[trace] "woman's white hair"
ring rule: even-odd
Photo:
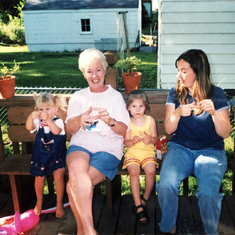
[[[96,62],[100,62],[102,65],[105,71],[106,71],[107,67],[108,67],[108,63],[107,63],[105,55],[100,51],[94,48],[90,48],[92,49],[87,49],[82,52],[79,56],[78,62],[79,64],[79,68],[82,72],[84,74],[86,68],[91,64]]]

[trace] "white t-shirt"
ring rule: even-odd
[[[70,99],[68,109],[66,122],[71,118],[78,116],[88,110],[90,106],[94,108],[95,107],[105,108],[108,112],[110,117],[114,118],[117,121],[123,122],[127,126],[129,131],[130,125],[130,119],[129,114],[126,108],[126,104],[121,94],[109,85],[108,84],[108,88],[105,92],[97,93],[91,92],[89,87],[78,91],[74,93]],[[80,128],[78,132],[72,135],[72,137],[69,146],[73,145],[80,146],[88,150],[93,153],[100,151],[104,151],[110,153],[114,155],[121,160],[123,153],[123,143],[124,139],[123,136],[117,134],[112,131],[111,127],[110,127],[101,120],[98,118],[96,126],[90,129],[85,131]],[[96,111],[93,110],[90,115],[97,115]]]

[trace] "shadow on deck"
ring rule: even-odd
[[[131,208],[133,205],[133,200],[132,195],[125,195],[115,199],[114,208],[114,215],[111,219],[107,215],[106,196],[103,194],[94,195],[93,204],[94,223],[96,229],[100,235],[116,235],[153,234],[161,234],[159,230],[158,223],[160,222],[161,214],[157,198],[157,196],[152,196],[148,208],[148,213],[151,220],[149,225],[144,227],[137,224],[136,222],[135,215],[131,212]],[[76,223],[70,207],[66,207],[64,216],[59,219],[56,218],[54,213],[48,214],[42,214],[40,217],[40,222],[30,231],[23,234],[27,235],[52,235],[56,234],[61,235],[68,235],[76,234]],[[203,227],[197,203],[197,198],[194,196],[187,197],[183,196],[179,196],[179,212],[177,222],[177,234],[203,234]],[[219,226],[218,228],[219,234],[235,234],[235,195],[224,196],[222,203],[222,211]],[[14,214],[12,199],[10,194],[0,194],[0,218],[6,216]],[[51,208],[55,206],[55,196],[45,195],[43,209]],[[29,209],[33,208],[35,203],[34,201],[29,207]],[[64,202],[68,202],[66,198]]]

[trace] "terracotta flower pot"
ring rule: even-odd
[[[132,75],[134,76],[130,76],[128,72],[127,73],[123,73],[122,76],[121,74],[125,88],[126,94],[128,94],[133,90],[138,90],[140,88],[140,84],[141,78],[142,73],[138,72],[133,72]]]
[[[5,80],[0,80],[0,92],[1,98],[9,98],[14,97],[15,93],[15,76],[11,76],[11,78],[3,79]]]

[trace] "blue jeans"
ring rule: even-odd
[[[158,196],[158,198],[162,214],[160,225],[160,231],[167,233],[171,232],[176,222],[178,211],[178,195],[179,191],[178,189],[182,180],[194,173],[197,179],[199,190],[196,196],[199,200],[198,203],[200,210],[201,217],[203,222],[204,228],[206,234],[218,234],[217,229],[221,211],[221,203],[223,196],[219,191],[224,174],[227,168],[227,158],[224,150],[216,150],[211,148],[200,150],[191,150],[173,142],[168,142],[168,150],[163,161],[160,173],[160,180],[156,185]]]

